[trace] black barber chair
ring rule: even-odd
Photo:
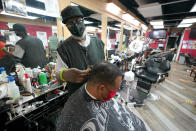
[[[151,58],[147,60],[144,67],[140,66],[138,68],[136,72],[136,75],[138,79],[137,84],[137,85],[136,89],[132,89],[130,93],[130,96],[131,94],[133,100],[137,102],[135,103],[143,103],[143,100],[147,98],[147,97],[150,92],[150,90],[152,86],[152,84],[159,83],[165,80],[165,76],[167,76],[167,74],[170,69],[170,62],[167,60],[162,60],[162,58]]]
[[[167,60],[162,60],[162,58],[155,58],[151,59],[148,59],[145,64],[145,68],[140,72],[136,73],[136,76],[140,79],[145,80],[143,81],[148,81],[148,83],[153,84],[157,83],[155,82],[161,82],[157,79],[163,78],[165,78],[161,76],[168,74],[167,73],[170,69],[170,62]]]
[[[190,55],[191,54],[186,54],[184,55],[185,57],[185,61],[188,66],[192,66],[192,65],[196,66],[196,58],[192,59]]]

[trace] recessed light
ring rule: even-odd
[[[160,21],[151,21],[150,24],[153,25],[158,26],[159,25],[163,25],[163,21],[162,20]]]

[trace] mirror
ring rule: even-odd
[[[87,34],[94,36],[99,36],[97,37],[101,38],[101,14],[98,13],[82,6],[78,5],[74,3],[71,3],[72,6],[78,6],[83,14],[84,16],[84,23],[86,27],[86,30]]]
[[[122,23],[120,22],[109,17],[108,16],[108,21],[107,25],[108,23],[107,30],[107,44],[106,49],[107,53],[105,54],[107,54],[107,58],[109,58],[110,59],[112,54],[116,54],[115,53],[118,49],[120,41],[120,26],[118,26]]]

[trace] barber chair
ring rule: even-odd
[[[190,54],[185,54],[185,61],[188,66],[193,66],[191,65],[196,66],[196,59],[194,58],[195,59],[191,58]]]
[[[133,100],[139,103],[143,103],[143,100],[147,98],[150,93],[151,88],[153,84],[159,83],[165,80],[165,76],[167,76],[168,72],[170,69],[170,62],[167,60],[162,60],[162,58],[152,58],[147,60],[144,66],[137,66],[135,67],[137,71],[136,70],[136,75],[138,79],[137,84],[137,85],[136,89],[132,89],[130,93],[132,97]]]

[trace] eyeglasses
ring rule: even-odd
[[[83,22],[85,20],[83,18],[79,18],[74,21],[69,22],[65,25],[69,28],[71,27],[75,24],[79,24]]]

